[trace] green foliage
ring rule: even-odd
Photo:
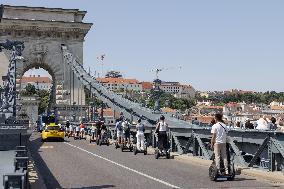
[[[244,102],[249,104],[253,103],[260,104],[269,104],[273,101],[282,102],[284,102],[284,92],[280,92],[278,93],[274,91],[266,91],[268,92],[248,93],[243,94],[239,93],[220,94],[214,95],[216,96],[206,99],[208,98],[200,97],[201,96],[197,95],[197,100],[201,101],[204,100],[212,100],[215,105],[219,104],[223,104],[231,102],[235,102],[239,103],[240,102]]]
[[[44,96],[40,98],[40,101],[38,109],[38,113],[41,114],[45,112],[48,106],[49,102],[49,96]]]
[[[46,110],[48,106],[49,102],[49,91],[45,90],[36,90],[35,86],[34,85],[28,84],[25,88],[25,90],[21,91],[21,95],[24,96],[38,96],[40,101],[39,103],[38,112],[40,114],[44,113]]]
[[[24,91],[22,91],[22,95],[25,96],[31,96],[36,94],[36,90],[35,86],[30,84],[29,82],[26,86]]]
[[[176,98],[172,95],[164,92],[163,91],[157,92],[152,90],[149,95],[151,96],[147,105],[151,108],[154,108],[155,102],[158,95],[160,96],[160,106],[163,107],[168,107],[174,109],[182,110],[183,111],[192,107],[196,105],[196,100],[194,99],[180,99]],[[138,101],[142,102],[146,100],[146,99],[143,99],[143,98]]]

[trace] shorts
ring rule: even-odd
[[[123,134],[121,130],[120,132],[118,129],[117,133],[117,137],[122,137]]]
[[[73,130],[73,128],[71,127],[69,127],[69,131],[72,132]]]
[[[101,135],[101,130],[99,128],[97,131],[97,135]]]
[[[125,131],[123,134],[123,137],[128,138],[130,138],[130,132],[129,131]]]
[[[86,131],[85,130],[85,128],[80,128],[80,132]]]

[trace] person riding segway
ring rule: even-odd
[[[65,126],[65,137],[68,136],[69,136],[69,131],[70,133],[69,127],[70,129],[70,124],[69,120],[67,120]]]
[[[80,138],[80,126],[78,123],[75,127],[74,141],[75,140],[76,140]]]
[[[101,121],[97,121],[96,124],[96,140],[97,146],[99,144],[99,140],[101,136]]]
[[[121,143],[122,135],[122,118],[119,118],[116,122],[115,130],[116,132],[117,138],[115,143],[115,147],[116,149],[120,147]]]
[[[212,181],[215,181],[219,179],[233,180],[235,176],[235,171],[234,167],[233,160],[231,160],[230,155],[229,145],[227,142],[227,136],[228,130],[222,118],[222,114],[216,114],[215,117],[215,122],[216,122],[212,127],[211,134],[212,132],[211,144],[211,148],[214,152],[213,158],[213,162],[211,165],[209,169],[209,176]]]
[[[90,129],[91,129],[90,143],[94,142],[96,139],[96,127],[93,123]]]
[[[100,142],[97,143],[101,146],[102,144],[106,144],[108,147],[110,143],[109,140],[109,133],[107,128],[103,121],[101,121],[101,129],[99,138],[96,139]]]
[[[138,123],[136,126],[137,133],[136,136],[136,145],[133,150],[135,156],[138,153],[144,153],[144,155],[147,155],[147,146],[145,144],[145,134],[144,136],[145,129],[144,124],[141,123],[142,120],[140,119],[139,118]]]
[[[122,144],[120,146],[122,152],[127,149],[131,151],[133,150],[133,148],[130,138],[130,124],[128,120],[127,119],[123,121],[122,124]]]
[[[158,137],[158,149],[155,150],[155,158],[157,159],[161,156],[166,156],[167,159],[170,159],[170,153],[169,146],[168,142],[169,143],[167,134],[168,130],[168,125],[165,121],[165,118],[162,114],[160,117],[160,120],[157,125],[156,128],[155,132],[157,133]]]
[[[80,140],[82,139],[85,139],[86,141],[85,130],[85,124],[84,126],[83,122],[81,122],[80,127],[80,138],[79,136]]]

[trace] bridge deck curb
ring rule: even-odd
[[[237,167],[240,168],[242,171],[242,175],[245,175],[254,177],[258,179],[262,179],[275,183],[279,183],[284,184],[284,176],[282,172],[270,172],[262,170],[258,170],[251,168],[247,169],[249,168]],[[211,165],[212,161],[203,159],[196,157],[185,155],[179,155],[175,153],[172,153],[172,156],[173,154],[175,160],[182,161],[182,162],[187,163],[203,166],[209,167]]]

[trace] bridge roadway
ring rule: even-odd
[[[122,153],[119,149],[115,150],[114,146],[97,146],[86,141],[76,141],[72,138],[68,139],[64,142],[49,142],[41,143],[39,134],[33,134],[30,140],[29,146],[36,165],[45,182],[48,189],[63,188],[84,189],[126,188],[135,188],[139,189],[150,188],[160,189],[173,188],[239,188],[252,189],[259,188],[263,189],[268,188],[282,187],[276,186],[271,183],[258,180],[256,178],[248,177],[243,175],[237,176],[235,181],[229,182],[211,182],[208,177],[208,167],[201,166],[172,159],[168,160],[164,159],[155,160],[152,154],[145,156],[141,153],[134,157],[133,153],[127,152]]]

